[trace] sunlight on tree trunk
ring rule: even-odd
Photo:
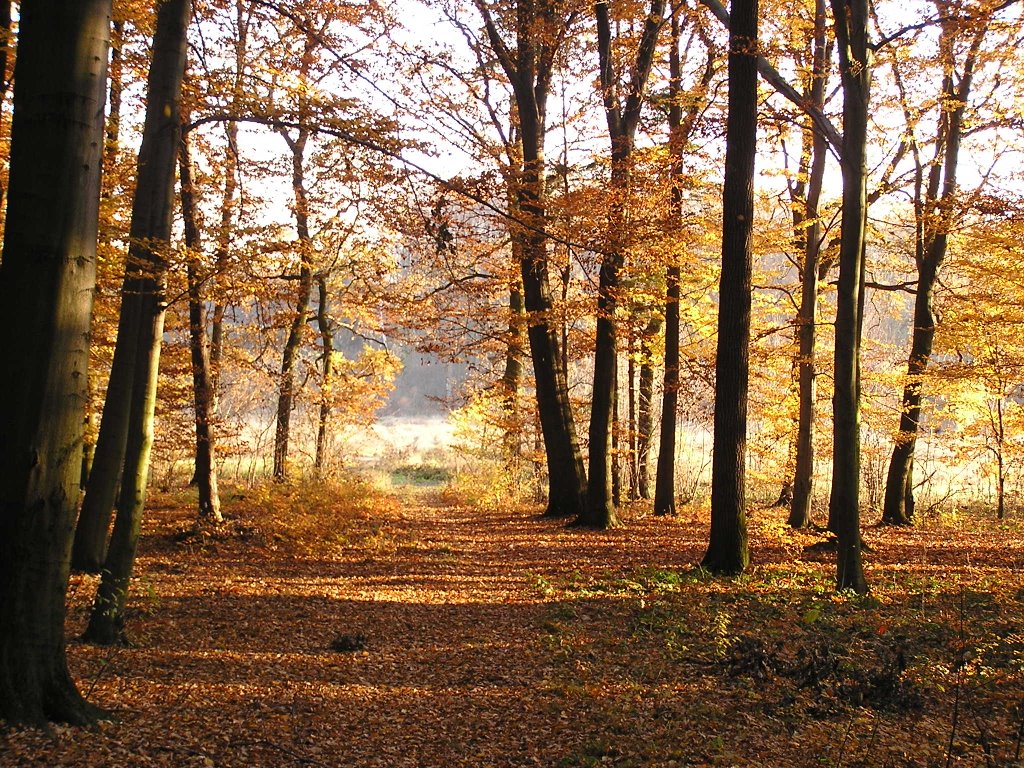
[[[749,563],[746,528],[746,467],[745,463],[749,366],[751,288],[751,239],[754,211],[753,188],[757,142],[757,80],[758,0],[734,0],[731,7],[729,42],[729,107],[727,116],[725,178],[723,191],[722,269],[720,281],[716,366],[710,539],[701,565],[714,574],[736,574],[744,571]]]
[[[56,721],[85,725],[102,713],[84,701],[68,671],[64,631],[70,553],[81,466],[82,432],[87,380],[90,317],[96,269],[99,191],[110,22],[110,0],[80,0],[74,3],[25,0],[19,6],[20,39],[16,66],[7,213],[0,276],[0,382],[0,594],[0,718],[10,724]]]

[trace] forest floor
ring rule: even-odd
[[[92,728],[11,729],[0,726],[0,766],[754,766],[998,766],[1019,764],[1024,706],[1024,529],[950,513],[907,530],[866,529],[869,597],[833,593],[833,554],[815,547],[822,535],[788,530],[781,509],[752,510],[749,528],[754,565],[739,579],[711,579],[696,567],[706,542],[706,521],[699,509],[668,519],[627,510],[624,527],[606,533],[573,529],[528,509],[462,507],[438,488],[379,491],[360,486],[341,495],[299,487],[226,493],[229,521],[220,531],[196,531],[186,495],[154,497],[145,527],[130,603],[130,647],[102,648],[71,642],[71,670],[90,700],[111,710],[112,718]],[[71,585],[68,637],[80,634],[97,578],[74,575]]]

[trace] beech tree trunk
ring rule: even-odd
[[[79,0],[73,3],[42,0],[21,1],[7,209],[0,272],[0,402],[0,608],[0,718],[10,724],[58,721],[84,725],[102,713],[84,701],[69,673],[66,662],[64,628],[70,550],[79,485],[91,307],[95,281],[98,210],[110,20],[110,0]]]
[[[138,300],[128,303],[138,311],[135,332],[118,341],[118,345],[133,344],[134,350],[122,389],[128,393],[128,413],[124,445],[124,457],[113,532],[84,638],[103,645],[124,641],[124,612],[145,501],[164,316],[164,285],[174,203],[175,167],[179,149],[181,123],[179,102],[186,58],[186,33],[191,14],[190,0],[163,0],[158,8],[148,82],[146,117],[138,160],[137,183],[133,202],[129,264],[137,259],[145,268],[138,278]]]
[[[533,364],[537,405],[548,468],[548,504],[545,514],[551,516],[582,516],[584,508],[585,471],[578,443],[568,390],[567,377],[554,326],[551,321],[553,304],[549,281],[547,238],[545,230],[546,202],[544,139],[546,119],[546,106],[554,58],[561,41],[560,31],[565,22],[559,15],[564,11],[557,2],[540,7],[520,1],[514,8],[516,40],[514,50],[505,43],[486,3],[476,0],[477,7],[483,17],[489,41],[512,87],[516,103],[522,163],[517,199],[520,222],[513,237],[518,238],[524,302],[528,325],[527,333]]]
[[[659,445],[656,472],[654,499],[654,515],[674,515],[676,511],[675,500],[675,462],[678,396],[680,381],[680,313],[679,308],[681,277],[680,252],[674,252],[669,255],[666,273],[665,335],[663,390]],[[671,159],[671,191],[668,218],[672,227],[680,227],[684,216],[683,179],[685,149],[707,93],[707,87],[714,73],[715,55],[710,49],[701,79],[688,104],[687,112],[683,112],[682,70],[680,52],[681,38],[680,9],[674,8],[671,15],[671,42],[669,56],[669,155]]]
[[[794,229],[798,246],[804,255],[801,273],[801,295],[797,318],[798,356],[798,415],[792,495],[788,524],[796,529],[810,526],[814,486],[814,445],[816,402],[816,358],[818,311],[818,285],[822,270],[820,261],[822,232],[818,210],[827,156],[827,141],[807,117],[802,130],[801,180],[795,184]],[[808,102],[820,109],[824,107],[827,63],[831,52],[827,42],[824,0],[816,0],[811,76],[804,89]]]
[[[509,286],[509,309],[508,340],[506,345],[505,366],[502,378],[503,396],[504,423],[503,427],[506,462],[510,465],[517,461],[521,455],[521,441],[522,433],[519,416],[519,393],[523,372],[523,353],[525,341],[523,329],[524,303],[518,279]]]
[[[640,344],[641,362],[639,374],[637,430],[636,440],[638,496],[643,499],[652,499],[649,471],[651,439],[654,425],[653,402],[654,369],[653,356],[653,342],[661,331],[662,321],[661,317],[654,317],[649,322],[641,338]]]
[[[206,307],[202,289],[202,281],[197,262],[202,247],[192,176],[191,142],[188,134],[183,132],[179,157],[180,195],[185,243],[187,250],[187,277],[189,301],[190,352],[192,370],[196,441],[193,479],[198,491],[198,514],[200,519],[216,523],[222,523],[215,455],[214,422],[214,398],[207,330]]]
[[[751,238],[754,212],[753,193],[757,131],[757,70],[758,0],[733,0],[731,7],[728,75],[729,83],[729,107],[726,131],[726,158],[723,194],[723,233],[716,368],[710,540],[701,565],[712,573],[735,574],[744,571],[749,563],[745,515],[745,466],[751,294]]]
[[[599,0],[595,4],[601,87],[612,157],[610,188],[614,197],[608,216],[608,235],[599,273],[593,388],[589,434],[589,468],[585,513],[577,520],[580,524],[596,528],[609,528],[618,524],[614,501],[612,447],[615,404],[617,400],[617,322],[616,317],[621,270],[628,242],[626,231],[625,199],[629,192],[632,149],[659,33],[664,22],[665,0],[652,0],[632,66],[624,101],[618,96],[622,86],[612,53],[611,22],[607,0]]]
[[[930,361],[937,323],[934,308],[934,290],[945,259],[957,192],[957,176],[965,110],[970,93],[979,50],[988,27],[987,20],[976,27],[961,69],[951,64],[942,85],[941,104],[956,105],[940,114],[936,152],[923,193],[924,173],[915,145],[914,153],[918,166],[916,182],[915,209],[917,221],[917,243],[915,258],[918,274],[911,343],[901,407],[899,427],[888,469],[885,489],[882,522],[891,525],[911,525],[914,516],[913,473],[914,456],[921,417],[921,404],[924,375]],[[943,27],[943,38],[950,38],[947,45],[940,45],[941,50],[954,51],[959,26],[948,24]],[[955,73],[962,71],[958,83]]]
[[[306,324],[313,283],[311,252],[312,245],[308,225],[308,198],[304,183],[304,151],[309,132],[307,128],[300,128],[293,139],[285,129],[280,130],[292,153],[292,182],[300,263],[297,287],[294,294],[292,316],[282,354],[282,361],[279,382],[274,451],[273,476],[278,482],[287,479],[291,413],[294,406],[295,368]]]
[[[318,292],[317,321],[321,338],[322,352],[322,364],[321,399],[319,413],[314,466],[317,476],[322,477],[326,457],[333,383],[333,358],[334,352],[333,329],[330,321],[326,278],[321,274],[317,279]]]
[[[860,349],[863,320],[865,270],[865,240],[867,205],[866,186],[866,147],[871,75],[868,40],[869,14],[867,0],[832,0],[833,15],[840,56],[840,69],[843,88],[842,214],[835,336],[834,395],[833,399],[834,437],[832,484],[829,508],[829,528],[838,536],[837,587],[863,594],[868,590],[862,567],[860,524]]]

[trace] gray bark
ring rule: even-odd
[[[16,66],[7,213],[0,270],[0,358],[8,362],[0,368],[0,580],[0,718],[12,724],[57,721],[85,724],[102,714],[84,701],[69,673],[66,662],[64,629],[70,550],[79,486],[91,308],[95,281],[98,210],[110,20],[110,0],[81,0],[71,3],[48,0],[22,0],[19,13],[20,41]]]

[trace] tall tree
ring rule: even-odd
[[[309,227],[309,207],[305,179],[305,149],[311,130],[305,125],[300,125],[293,135],[287,128],[281,128],[280,132],[288,145],[291,155],[293,202],[299,257],[299,269],[285,344],[282,353],[282,360],[278,386],[277,411],[274,446],[273,478],[281,482],[287,478],[291,415],[294,406],[295,392],[295,368],[308,318],[308,309],[313,287],[312,251],[313,245]]]
[[[814,487],[814,428],[816,405],[818,298],[823,269],[821,258],[823,231],[819,210],[827,157],[826,137],[815,128],[810,118],[805,115],[801,128],[801,153],[797,178],[789,187],[793,203],[793,223],[797,253],[802,259],[800,266],[801,293],[797,316],[797,356],[798,409],[792,496],[788,522],[792,527],[801,528],[811,525],[811,509]],[[811,66],[804,80],[803,92],[806,100],[818,110],[823,110],[825,105],[826,68],[831,57],[831,48],[828,38],[824,0],[815,0],[811,44]]]
[[[215,523],[222,522],[215,455],[214,418],[214,393],[207,327],[206,304],[202,289],[203,279],[199,266],[201,239],[197,201],[193,179],[191,143],[189,133],[183,127],[179,158],[180,198],[186,251],[186,263],[189,309],[189,340],[193,387],[193,401],[195,416],[195,465],[193,480],[198,492],[198,512],[200,519]]]
[[[658,35],[665,21],[665,0],[652,0],[636,50],[635,58],[629,63],[629,79],[624,84],[613,54],[612,18],[607,0],[600,0],[595,5],[599,57],[600,84],[611,148],[611,207],[608,218],[608,236],[599,272],[597,322],[595,346],[594,379],[589,436],[590,453],[586,505],[579,522],[590,527],[607,528],[617,523],[613,494],[612,452],[613,412],[616,401],[617,337],[616,315],[621,270],[628,245],[626,234],[626,199],[629,194],[632,154],[648,78],[652,68]]]
[[[545,229],[546,193],[545,131],[547,102],[556,55],[577,15],[562,2],[542,2],[523,0],[515,4],[512,27],[516,42],[506,44],[489,5],[482,0],[474,1],[484,21],[489,41],[512,87],[515,101],[522,166],[517,185],[518,205],[521,221],[514,236],[521,238],[520,252],[524,302],[528,326],[527,335],[533,362],[537,403],[548,466],[549,489],[547,515],[583,516],[586,482],[559,344],[550,317],[553,304],[548,275],[548,241]]]
[[[915,227],[915,263],[918,275],[906,379],[902,396],[899,425],[887,473],[882,522],[893,525],[911,525],[914,511],[913,474],[914,455],[920,424],[924,375],[931,357],[937,323],[934,302],[935,289],[946,255],[949,236],[956,215],[957,177],[965,114],[983,40],[988,30],[991,11],[983,8],[979,14],[965,14],[960,4],[935,0],[940,19],[939,55],[944,74],[937,103],[939,110],[933,157],[925,164],[916,141],[911,143],[915,169],[914,193]],[[903,103],[910,133],[918,130],[904,94]],[[960,41],[966,36],[969,40],[962,62],[955,61]]]
[[[753,229],[753,192],[757,131],[758,0],[733,0],[730,13],[728,74],[729,86],[725,173],[723,192],[722,269],[720,281],[716,370],[710,541],[701,566],[714,573],[734,574],[744,571],[749,562],[746,531],[745,455],[750,332],[751,284],[751,237]]]
[[[95,277],[103,124],[111,10],[110,0],[23,0],[20,5],[8,205],[0,277],[0,359],[6,361],[0,373],[0,487],[0,718],[10,722],[40,723],[49,720],[84,724],[100,714],[81,697],[69,673],[65,653],[64,625],[70,549],[79,484],[91,300]]]
[[[669,58],[668,116],[671,187],[667,215],[670,230],[675,234],[681,230],[684,213],[685,157],[691,134],[706,101],[710,83],[715,71],[716,53],[711,45],[707,45],[707,57],[699,80],[689,92],[684,92],[682,84],[682,60],[681,51],[683,24],[678,6],[671,13],[671,40]],[[665,311],[665,344],[662,403],[658,455],[655,480],[654,511],[656,515],[675,515],[675,462],[678,400],[680,383],[680,302],[682,274],[680,249],[673,247],[667,257]]]
[[[84,638],[103,645],[124,642],[124,613],[137,547],[147,487],[161,343],[165,311],[164,292],[174,204],[175,167],[179,149],[181,123],[179,102],[186,58],[187,29],[191,15],[191,0],[159,0],[147,90],[146,117],[138,159],[137,184],[132,208],[131,245],[142,265],[137,281],[138,299],[125,295],[121,312],[130,311],[137,326],[118,339],[118,349],[124,344],[132,345],[131,366],[120,370],[125,382],[112,381],[107,394],[122,392],[128,397],[128,419],[125,427],[123,461],[114,526],[99,585]]]
[[[860,353],[863,322],[867,205],[866,182],[867,178],[866,157],[872,66],[869,39],[869,13],[867,0],[831,0],[843,91],[842,190],[842,207],[834,357],[833,434],[834,438],[832,483],[829,507],[829,526],[838,536],[837,584],[840,589],[850,588],[859,594],[867,591],[861,556],[860,513],[860,407],[861,385]]]

